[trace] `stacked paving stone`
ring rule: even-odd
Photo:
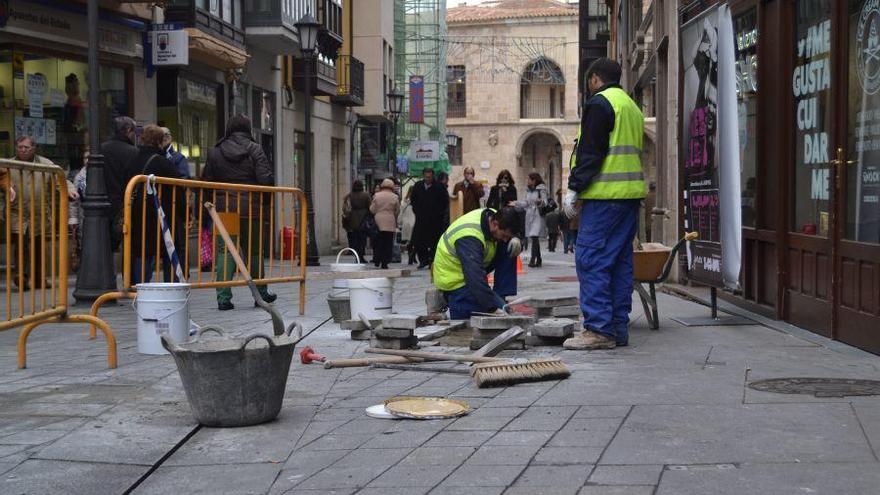
[[[367,326],[362,320],[356,319],[358,320],[347,320],[340,322],[340,328],[344,330],[350,330],[352,340],[370,340],[373,334],[373,331],[382,325],[382,319],[373,319],[369,320],[371,326]]]
[[[381,326],[373,328],[373,334],[371,340],[371,346],[376,348],[389,349],[406,349],[417,348],[419,339],[414,334],[414,330],[418,327],[420,319],[419,315],[405,314],[391,314],[383,316]]]
[[[561,346],[565,340],[573,335],[577,321],[572,319],[560,318],[546,318],[538,321],[532,328],[529,336],[526,341],[530,346]]]
[[[473,335],[470,345],[471,350],[477,350],[502,333],[512,327],[519,326],[526,330],[534,323],[534,318],[530,316],[509,315],[507,316],[472,316],[470,320],[470,325],[473,331]],[[506,349],[521,350],[525,349],[525,333],[523,336],[507,345]]]
[[[572,336],[582,314],[576,296],[552,294],[543,296],[535,296],[527,304],[536,310],[536,316],[539,321],[531,328],[530,335],[526,340],[527,344],[534,346],[560,346],[568,338]]]

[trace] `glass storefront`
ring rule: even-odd
[[[854,162],[847,165],[846,208],[847,213],[845,235],[846,239],[870,243],[880,243],[880,13],[876,7],[867,8],[864,0],[849,0],[849,25],[848,56],[850,69],[848,73],[848,158]]]
[[[0,156],[11,157],[14,153],[14,140],[18,135],[32,136],[38,145],[38,153],[66,169],[76,169],[82,166],[83,151],[88,141],[88,104],[87,63],[83,60],[61,58],[18,49],[0,50]],[[102,142],[113,134],[113,117],[131,114],[128,74],[125,68],[102,65],[100,69],[100,83],[99,98],[100,120],[99,137]]]
[[[791,230],[798,233],[828,237],[830,225],[831,197],[831,164],[832,155],[831,142],[831,72],[832,68],[831,45],[831,20],[832,2],[828,0],[797,1],[793,50],[795,65],[791,80],[795,104],[793,119],[795,123],[794,188],[794,209]]]
[[[757,138],[756,134],[758,106],[757,53],[758,36],[757,25],[757,9],[752,9],[734,18],[737,88],[737,107],[741,170],[742,226],[756,228],[757,209],[757,159],[756,152]]]
[[[210,149],[215,145],[220,134],[218,130],[218,94],[219,84],[200,81],[180,76],[176,83],[177,93],[176,98],[167,103],[176,102],[175,105],[163,105],[158,107],[158,121],[170,129],[174,138],[173,146],[181,152],[188,159],[191,177],[199,178]]]

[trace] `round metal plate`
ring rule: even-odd
[[[774,393],[814,395],[816,397],[835,397],[880,395],[880,381],[859,379],[820,378],[804,377],[795,377],[793,378],[779,378],[762,380],[749,383],[749,387],[755,390]]]
[[[401,396],[388,399],[384,403],[387,410],[394,416],[415,419],[446,419],[466,415],[472,410],[466,402],[438,397],[423,397]]]

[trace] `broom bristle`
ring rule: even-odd
[[[519,383],[550,380],[564,379],[570,376],[571,372],[559,358],[548,358],[503,362],[492,362],[475,364],[471,369],[471,374],[475,383],[479,388],[483,388],[512,385]]]

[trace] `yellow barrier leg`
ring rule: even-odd
[[[91,307],[89,316],[101,322],[102,320],[98,319],[98,311],[106,302],[117,300],[124,298],[134,298],[134,294],[130,292],[110,292],[103,294],[97,298]],[[92,340],[96,339],[96,324],[92,323],[89,329],[89,340]]]
[[[109,325],[101,319],[88,315],[73,315],[63,319],[56,317],[26,325],[20,333],[17,345],[18,357],[18,369],[26,369],[26,350],[27,340],[31,332],[38,326],[49,323],[60,323],[77,322],[88,323],[101,329],[107,339],[108,351],[108,367],[114,370],[117,366],[117,346],[115,337]]]

